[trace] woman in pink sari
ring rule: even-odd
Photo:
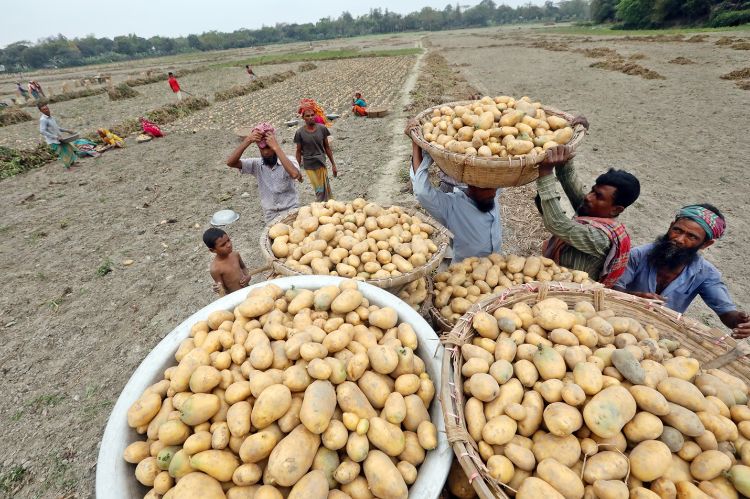
[[[163,133],[157,125],[143,117],[139,118],[141,125],[144,134],[154,137],[163,137],[164,135]]]

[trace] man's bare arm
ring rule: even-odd
[[[259,141],[261,137],[260,132],[255,131],[244,138],[242,142],[232,153],[227,159],[226,162],[227,166],[234,168],[240,169],[242,167],[241,162],[241,157],[244,152],[250,145]]]
[[[302,165],[302,148],[301,144],[298,143],[296,148],[295,155],[297,162],[301,167]]]
[[[279,144],[274,134],[270,133],[265,137],[267,143],[274,151],[285,170],[290,177],[302,183],[302,177],[299,171],[291,162]]]

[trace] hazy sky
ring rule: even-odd
[[[230,31],[242,28],[252,29],[281,22],[294,23],[314,22],[323,17],[336,17],[345,10],[356,16],[378,7],[403,14],[429,6],[439,9],[458,2],[446,0],[272,0],[268,1],[244,0],[127,0],[120,2],[81,0],[35,0],[35,1],[0,2],[0,47],[21,40],[36,41],[41,38],[60,33],[67,37],[78,37],[90,34],[109,37],[132,33],[145,37],[157,35],[176,36],[213,30]],[[497,4],[503,3],[513,6],[529,3],[529,0],[495,0]],[[480,0],[461,0],[459,5],[474,5]],[[542,0],[532,1],[539,5]]]

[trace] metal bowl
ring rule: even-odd
[[[298,125],[299,121],[298,119],[293,119],[295,120],[290,120],[285,122],[285,125],[289,127],[292,127]]]
[[[235,211],[228,209],[224,209],[216,212],[212,217],[210,223],[211,225],[216,227],[228,225],[238,220],[240,216]]]
[[[330,120],[334,120],[339,118],[341,116],[338,114],[334,113],[331,113],[326,115],[326,117]]]
[[[60,140],[61,143],[70,143],[80,138],[80,137],[79,133],[73,133],[73,134],[66,136],[61,139]]]

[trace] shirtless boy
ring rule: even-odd
[[[251,278],[247,273],[246,267],[239,253],[233,251],[232,243],[229,237],[223,230],[215,228],[209,228],[203,235],[203,240],[206,245],[215,256],[211,263],[210,269],[210,273],[214,281],[213,289],[221,296],[225,294],[230,293],[247,286]]]

